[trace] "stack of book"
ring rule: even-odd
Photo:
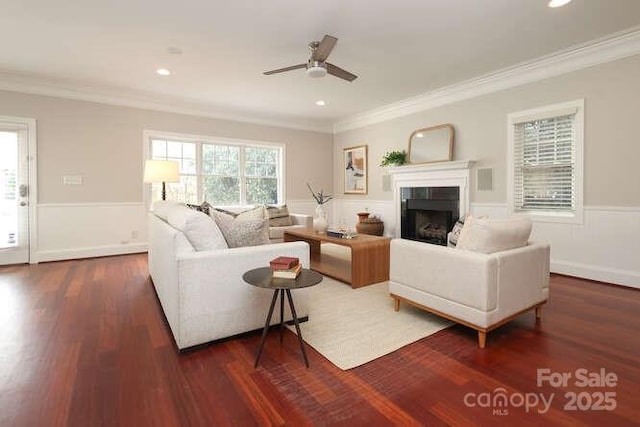
[[[294,257],[280,256],[270,261],[270,268],[271,268],[273,277],[276,278],[295,279],[301,273],[302,267],[300,263],[298,258]]]

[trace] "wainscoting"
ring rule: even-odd
[[[551,271],[557,273],[633,287],[640,288],[640,239],[640,207],[585,206],[583,225],[542,222],[534,222],[532,240],[546,241],[551,243]],[[347,226],[355,225],[357,218],[356,213],[368,209],[369,212],[379,214],[385,223],[385,236],[396,237],[395,211],[392,201],[375,201],[363,199],[338,199],[333,201],[333,218],[347,218]],[[488,215],[493,218],[502,218],[508,215],[507,204],[491,204],[471,203],[470,208],[472,216]]]
[[[133,203],[71,203],[39,204],[37,213],[38,245],[34,262],[42,262],[146,252],[148,239],[147,232],[146,209],[143,202]],[[316,205],[310,197],[310,200],[293,200],[287,203],[291,212],[313,215]]]
[[[640,238],[640,207],[585,206],[584,221],[582,225],[541,222],[534,222],[532,239],[551,242],[551,268],[553,272],[633,287],[640,288]],[[147,251],[146,211],[143,203],[75,203],[71,204],[38,204],[38,235],[37,262],[122,254]],[[385,224],[384,235],[396,237],[395,211],[392,200],[350,199],[333,199],[326,206],[330,216],[329,223],[335,226],[343,224],[352,229],[357,221],[357,212],[366,211],[380,216]],[[483,215],[498,218],[507,216],[507,204],[489,204],[471,203],[471,213],[476,216]],[[313,214],[316,206],[313,200],[292,200],[287,203],[291,212]]]
[[[143,203],[71,203],[69,204],[41,204],[37,206],[38,235],[37,262],[51,261],[142,252],[147,251],[147,231],[145,207]]]

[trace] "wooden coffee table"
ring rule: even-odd
[[[284,232],[284,241],[306,241],[310,246],[310,253],[311,269],[330,277],[347,283],[356,288],[380,282],[389,280],[389,268],[390,238],[360,234],[352,239],[346,239],[327,236],[326,234],[321,234],[309,229],[289,230]],[[351,251],[351,260],[346,260],[320,252],[322,243],[329,243],[349,247]]]

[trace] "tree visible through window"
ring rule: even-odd
[[[150,137],[151,146],[150,158],[155,159],[164,159],[180,162],[181,183],[167,183],[167,199],[183,201],[189,203],[199,203],[205,200],[212,204],[223,205],[268,204],[278,204],[283,198],[281,192],[283,180],[281,163],[283,156],[283,147],[221,141],[193,141],[174,138]],[[160,186],[153,184],[152,189],[152,201],[160,199]]]

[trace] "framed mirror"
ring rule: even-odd
[[[451,161],[453,157],[454,129],[451,124],[444,124],[416,130],[411,135],[409,139],[408,152],[408,163],[416,164],[417,163],[426,163],[447,161]]]

